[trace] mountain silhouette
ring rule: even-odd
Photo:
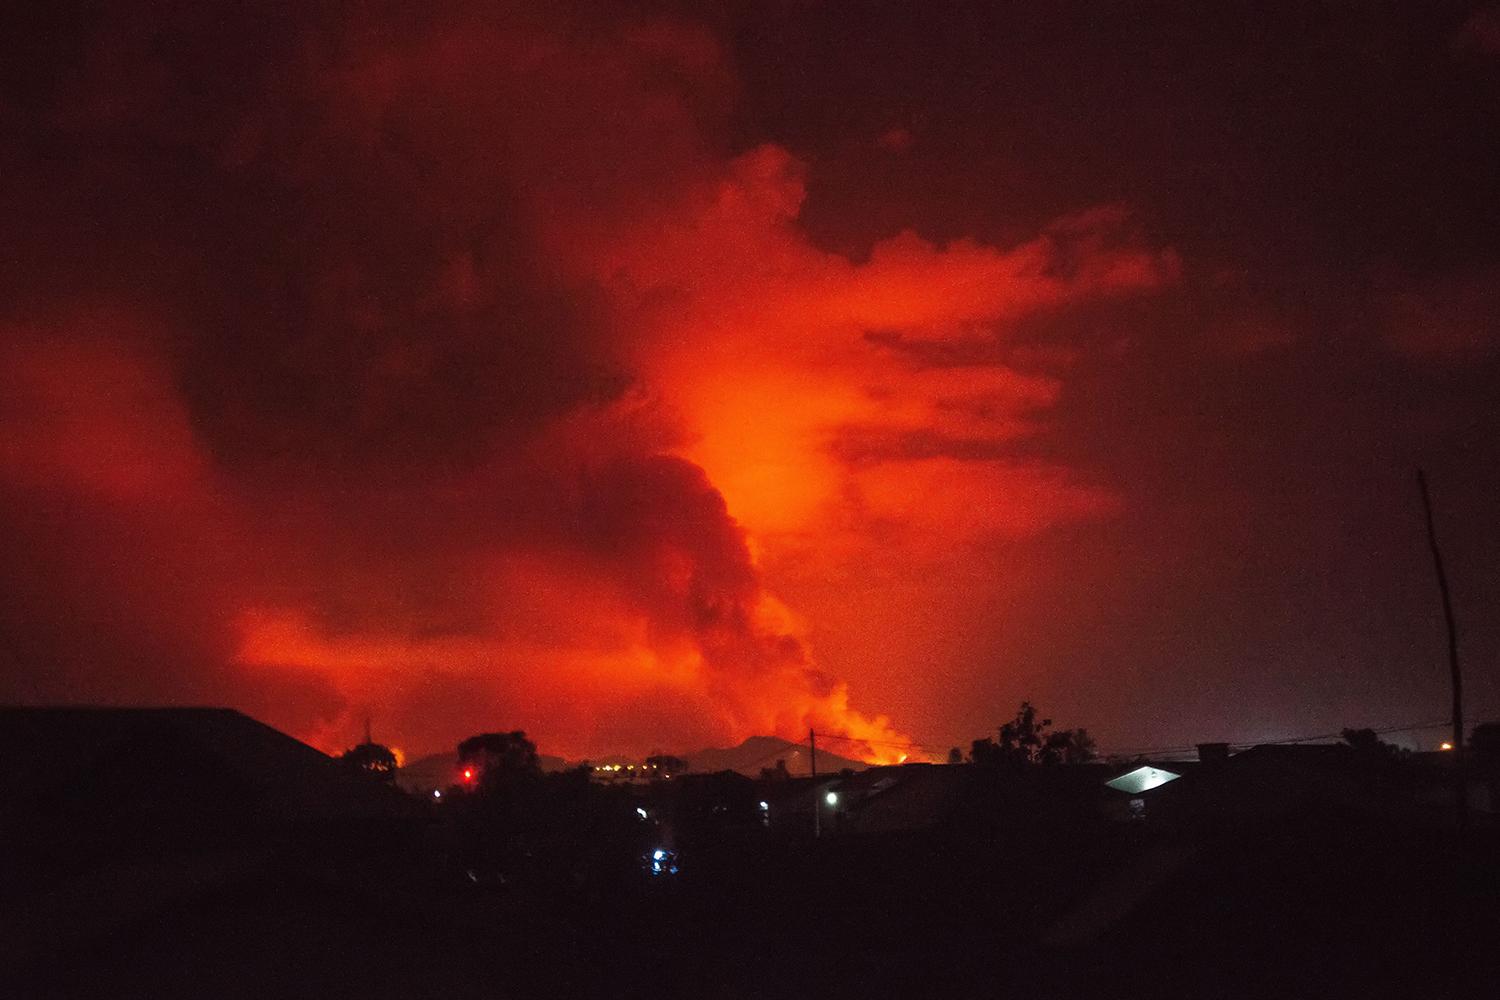
[[[811,773],[809,749],[806,743],[795,743],[777,737],[753,736],[732,748],[708,748],[682,755],[688,761],[692,772],[712,772],[732,770],[754,777],[758,776],[762,768],[774,767],[778,759],[785,760],[788,772],[793,775],[807,775]],[[862,770],[870,766],[864,762],[844,757],[819,747],[817,753],[817,768],[819,774],[836,772],[846,768]]]
[[[788,772],[796,777],[810,774],[810,757],[807,745],[769,736],[752,736],[733,748],[703,748],[695,752],[677,755],[689,762],[689,772],[712,773],[727,770],[737,771],[751,777],[758,777],[761,769],[774,767],[778,759],[785,761]],[[457,754],[449,752],[425,756],[409,762],[397,772],[397,785],[409,791],[424,793],[437,789],[445,789],[458,782]],[[829,774],[845,769],[862,770],[870,766],[865,762],[845,757],[819,747],[817,755],[818,774]],[[559,757],[539,755],[543,772],[561,771],[577,764]],[[593,758],[593,763],[628,762],[633,759],[614,754]]]

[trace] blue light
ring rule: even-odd
[[[643,870],[651,876],[656,877],[676,875],[679,869],[675,852],[663,848],[659,848],[642,857]]]

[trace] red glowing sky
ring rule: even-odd
[[[1497,555],[1497,205],[1484,175],[1500,86],[1491,12],[1466,3],[1407,17],[1288,5],[1287,10],[1029,15],[943,6],[851,24],[819,5],[617,10],[455,3],[278,17],[238,8],[60,5],[6,31],[5,123],[0,341],[0,701],[233,704],[332,751],[355,741],[368,715],[381,739],[420,753],[482,730],[523,728],[558,755],[677,750],[817,727],[870,757],[967,742],[1027,698],[1116,747],[1249,739],[1441,718],[1442,652],[1410,479],[1417,461],[1432,469],[1448,533],[1480,714],[1500,708],[1493,672]]]

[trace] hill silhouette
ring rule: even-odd
[[[810,760],[807,745],[769,736],[752,736],[735,747],[701,749],[695,752],[676,755],[688,761],[690,772],[709,773],[730,770],[757,778],[762,768],[774,767],[778,759],[785,760],[788,772],[796,777],[810,774]],[[440,753],[421,757],[408,763],[397,772],[397,785],[409,791],[422,792],[449,787],[457,782],[457,758],[455,753]],[[864,762],[842,756],[819,747],[817,758],[819,774],[836,772],[844,769],[863,770],[870,766]],[[561,771],[577,764],[560,757],[541,755],[539,759],[544,772]],[[596,763],[628,759],[615,754],[596,758]]]
[[[796,743],[776,737],[764,736],[752,736],[733,748],[708,748],[682,755],[688,761],[692,772],[713,772],[732,770],[754,777],[759,775],[761,768],[773,767],[778,759],[785,760],[788,772],[793,775],[807,775],[811,773],[809,749],[805,743]],[[863,770],[871,765],[827,751],[820,747],[817,753],[817,766],[819,774],[836,772],[844,769]]]

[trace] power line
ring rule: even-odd
[[[942,745],[914,741],[900,742],[860,738],[823,733],[817,736],[822,740],[896,749],[941,752],[945,749]],[[1113,748],[1099,750],[1101,756],[1149,757],[1162,755],[1196,753],[1198,744],[1164,746]],[[1230,743],[1231,748],[1242,749],[1260,745],[1287,745],[1320,740],[1341,739],[1344,731],[1336,731]],[[1371,729],[1377,735],[1445,728],[1449,725],[1447,720],[1387,726]]]
[[[1312,736],[1295,737],[1276,740],[1269,740],[1259,741],[1263,744],[1281,745],[1308,741],[1318,739],[1342,738],[1344,729],[1337,732],[1320,734]],[[1445,725],[1442,721],[1435,723],[1419,723],[1401,726],[1393,726],[1370,730],[1378,735],[1400,732],[1413,731]]]
[[[1344,729],[1338,731],[1228,744],[1236,748],[1246,748],[1262,745],[1287,745],[1313,741],[1343,738]],[[1196,752],[1195,745],[1141,748],[1115,748],[1107,751],[1108,755],[1145,757],[1166,754]],[[1445,719],[1440,721],[1388,726],[1370,729],[1377,735],[1444,728],[1449,724]]]
[[[818,735],[818,739],[832,740],[876,746],[881,746],[902,749],[940,749],[936,745],[913,742],[901,743],[844,736],[840,736],[826,733]]]

